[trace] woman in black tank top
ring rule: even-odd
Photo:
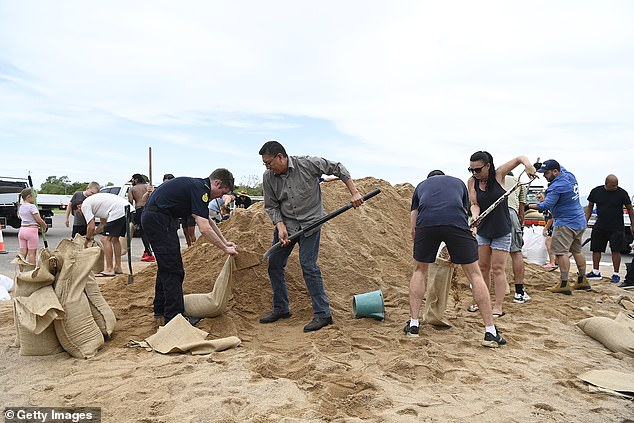
[[[493,315],[499,317],[505,314],[502,309],[505,292],[508,286],[505,270],[506,261],[509,253],[511,235],[511,224],[507,201],[506,200],[478,224],[477,231],[479,259],[478,263],[484,279],[488,286],[492,277],[495,288],[495,302],[492,307]],[[504,179],[506,175],[520,164],[524,164],[526,172],[529,176],[537,175],[534,167],[526,156],[519,156],[502,165],[496,169],[491,154],[485,151],[478,151],[471,156],[469,170],[473,175],[468,181],[469,194],[472,218],[475,219],[505,193],[504,184]]]

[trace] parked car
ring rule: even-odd
[[[524,225],[527,226],[544,226],[546,222],[545,222],[543,214],[536,210],[529,210],[531,209],[525,211],[524,220]],[[528,205],[537,203],[536,198],[537,194],[545,190],[544,186],[529,186],[527,193],[527,198],[526,203],[528,207]]]

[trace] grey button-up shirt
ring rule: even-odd
[[[263,176],[264,206],[274,225],[281,221],[285,224],[290,235],[299,231],[317,220],[323,216],[323,209],[319,178],[324,174],[338,176],[344,183],[350,178],[350,174],[343,164],[318,157],[306,156],[288,156],[288,170],[286,174],[276,174],[270,169],[266,171]]]

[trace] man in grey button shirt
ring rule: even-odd
[[[347,170],[341,163],[333,162],[323,158],[306,156],[288,156],[284,147],[278,141],[267,141],[259,151],[266,169],[263,178],[264,200],[265,208],[275,226],[273,244],[281,240],[283,247],[269,257],[268,270],[273,292],[273,310],[268,314],[260,318],[260,323],[272,323],[282,318],[291,317],[285,274],[285,268],[289,257],[295,244],[300,243],[299,257],[305,283],[311,296],[314,318],[304,328],[304,332],[316,331],[332,323],[332,319],[328,299],[323,286],[323,278],[317,262],[320,238],[320,227],[302,235],[292,241],[288,240],[289,235],[298,232],[324,216],[319,178],[324,174],[337,176],[347,187],[352,195],[351,202],[355,208],[362,204],[363,200]]]

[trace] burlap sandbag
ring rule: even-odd
[[[634,356],[634,334],[627,325],[605,317],[592,317],[581,320],[576,325],[588,335],[603,344],[605,347],[614,352],[621,352],[630,356]]]
[[[51,285],[38,290],[27,297],[16,297],[15,302],[16,306],[15,310],[17,319],[21,329],[25,329],[35,334],[40,334],[45,329],[57,318],[62,318],[64,315],[64,311]]]
[[[18,302],[14,302],[14,317],[17,334],[16,335],[16,341],[14,347],[20,347],[19,354],[23,356],[40,356],[56,354],[64,351],[58,340],[54,329],[54,325],[50,324],[39,333],[36,334],[20,326],[16,303]]]
[[[22,272],[31,271],[35,269],[35,265],[28,262],[25,257],[18,253],[16,256],[10,263],[18,265],[21,273]]]
[[[237,347],[241,343],[240,339],[234,336],[206,341],[208,333],[192,326],[182,315],[178,314],[164,326],[160,328],[157,332],[146,339],[144,343],[140,343],[139,346],[143,346],[147,345],[155,351],[165,354],[177,352],[189,352],[194,355],[207,354],[217,351],[222,351],[231,348]]]
[[[235,262],[233,257],[229,256],[215,282],[212,292],[205,294],[192,294],[184,295],[184,314],[188,316],[201,318],[208,317],[215,317],[223,313],[232,294],[233,276],[235,269]]]
[[[43,287],[52,285],[55,279],[55,275],[61,266],[60,260],[56,257],[52,256],[48,249],[43,249],[40,253],[35,268],[17,273],[15,282],[14,297],[28,297],[39,289]],[[42,334],[39,341],[32,339],[28,339],[29,344],[25,347],[23,355],[45,355],[51,353],[59,352],[59,343],[56,338],[46,334]],[[20,329],[14,305],[14,319],[16,331],[16,338],[13,347],[20,347]],[[23,258],[19,256],[11,262],[20,264],[23,263]],[[33,266],[27,262],[24,262],[23,269]],[[43,345],[36,345],[40,341]]]
[[[20,296],[27,297],[42,287],[52,285],[56,274],[61,265],[59,258],[51,255],[51,252],[47,249],[42,249],[39,255],[35,269],[28,271],[18,272],[16,277],[15,296]]]
[[[630,311],[620,311],[619,313],[614,320],[616,322],[622,324],[627,327],[630,331],[634,333],[634,312]]]
[[[89,274],[99,256],[99,247],[93,247],[78,251],[67,243],[57,252],[64,255],[64,264],[55,281],[55,291],[65,311],[65,317],[60,320],[55,320],[54,325],[57,336],[64,349],[71,355],[78,358],[88,358],[94,356],[104,342],[104,338],[92,315],[87,297],[84,291]]]
[[[89,273],[87,277],[85,289],[84,291],[89,302],[91,313],[96,323],[104,336],[105,337],[110,337],[114,331],[116,322],[116,318],[114,313],[102,294],[93,274]]]
[[[450,327],[450,323],[444,319],[444,315],[451,286],[451,280],[453,275],[454,269],[453,265],[447,260],[440,257],[437,257],[435,262],[430,264],[428,270],[426,297],[424,309],[424,321],[432,325]]]
[[[101,242],[96,239],[88,241],[87,248],[94,247],[100,247],[100,255],[92,269],[95,274],[104,271],[104,257],[103,246]],[[76,234],[72,241],[72,242],[76,249],[76,251],[83,249],[86,240],[85,236],[79,235],[81,234]]]

